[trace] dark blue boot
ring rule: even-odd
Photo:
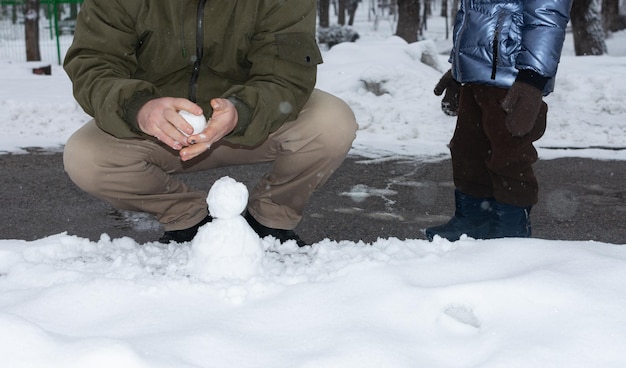
[[[494,201],[492,205],[493,211],[490,234],[489,238],[500,238],[517,237],[526,238],[531,237],[531,224],[529,215],[532,207],[520,207],[501,203]]]
[[[478,198],[462,193],[458,190],[455,190],[455,207],[456,205],[455,215],[445,224],[433,227],[427,228],[425,232],[426,237],[432,241],[436,234],[451,241],[456,241],[464,234],[475,239],[484,239],[488,238],[490,231],[490,222],[492,214],[491,207],[492,198]]]

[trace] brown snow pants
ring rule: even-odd
[[[452,161],[454,182],[457,189],[463,193],[482,198],[492,198],[501,203],[524,207],[536,204],[538,200],[538,183],[532,167],[539,157],[532,143],[543,136],[546,128],[547,104],[543,102],[534,126],[530,133],[522,137],[515,137],[507,129],[505,125],[506,114],[500,105],[509,90],[500,88],[475,84],[468,84],[461,87],[457,124],[450,146]]]
[[[343,101],[325,92],[315,90],[296,120],[286,123],[256,147],[235,146],[224,142],[213,144],[210,150],[188,162],[181,161],[176,151],[155,140],[149,139],[119,139],[100,130],[92,120],[72,135],[65,146],[64,155],[65,170],[76,185],[85,191],[108,202],[117,209],[145,212],[154,215],[167,231],[185,229],[199,223],[208,213],[206,198],[211,183],[206,183],[206,188],[192,189],[173,174],[186,173],[227,166],[268,162],[274,162],[271,171],[263,176],[250,193],[248,211],[263,225],[274,228],[293,229],[301,219],[304,207],[314,191],[323,185],[344,160],[356,135],[357,125],[353,112]]]

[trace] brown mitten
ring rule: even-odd
[[[442,95],[445,90],[445,94],[442,100],[441,105],[442,111],[446,114],[450,116],[456,116],[458,111],[459,103],[460,83],[458,82],[452,77],[451,70],[450,70],[445,73],[437,84],[434,90],[434,94],[438,96]]]
[[[529,133],[533,128],[541,107],[543,95],[542,89],[538,85],[545,85],[546,78],[539,76],[532,72],[535,79],[529,82],[528,78],[529,72],[521,73],[522,78],[518,77],[510,89],[501,104],[502,108],[507,114],[505,122],[507,128],[513,136],[521,137]],[[540,84],[531,82],[539,82]]]

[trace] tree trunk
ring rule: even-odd
[[[454,25],[456,20],[456,16],[460,5],[459,4],[459,0],[453,0],[452,3],[452,5],[450,11],[450,15],[451,25]]]
[[[351,26],[354,24],[355,16],[356,11],[358,7],[358,0],[347,0],[348,2],[348,7],[347,11],[349,16],[348,25]]]
[[[25,31],[26,57],[27,61],[40,61],[41,59],[39,44],[39,0],[26,0],[25,3],[24,17]]]
[[[338,14],[337,23],[342,26],[346,24],[346,4],[348,0],[338,0]]]
[[[432,15],[431,2],[431,0],[424,0],[424,7],[422,16],[422,20],[420,26],[420,35],[423,35],[423,32],[427,30],[427,20],[430,15]]]
[[[330,14],[329,10],[330,6],[330,1],[328,0],[318,0],[319,22],[319,26],[323,28],[328,28],[330,24]]]
[[[601,55],[605,54],[607,50],[605,40],[605,36],[602,21],[600,7],[601,5],[600,0],[574,0],[571,12],[571,18],[574,40],[574,47],[576,56],[591,55]]]
[[[78,3],[71,3],[70,6],[70,14],[69,19],[75,20],[77,18],[78,12]]]
[[[620,30],[619,13],[619,0],[602,0],[602,17],[605,34],[606,34]]]
[[[417,37],[420,26],[420,0],[397,0],[398,10],[398,21],[396,35],[402,38],[409,43],[417,42]]]

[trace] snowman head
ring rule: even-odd
[[[240,215],[247,206],[248,198],[248,191],[245,185],[227,176],[225,176],[216,181],[211,188],[208,194],[207,199],[208,208],[211,216],[217,219],[229,219]]]

